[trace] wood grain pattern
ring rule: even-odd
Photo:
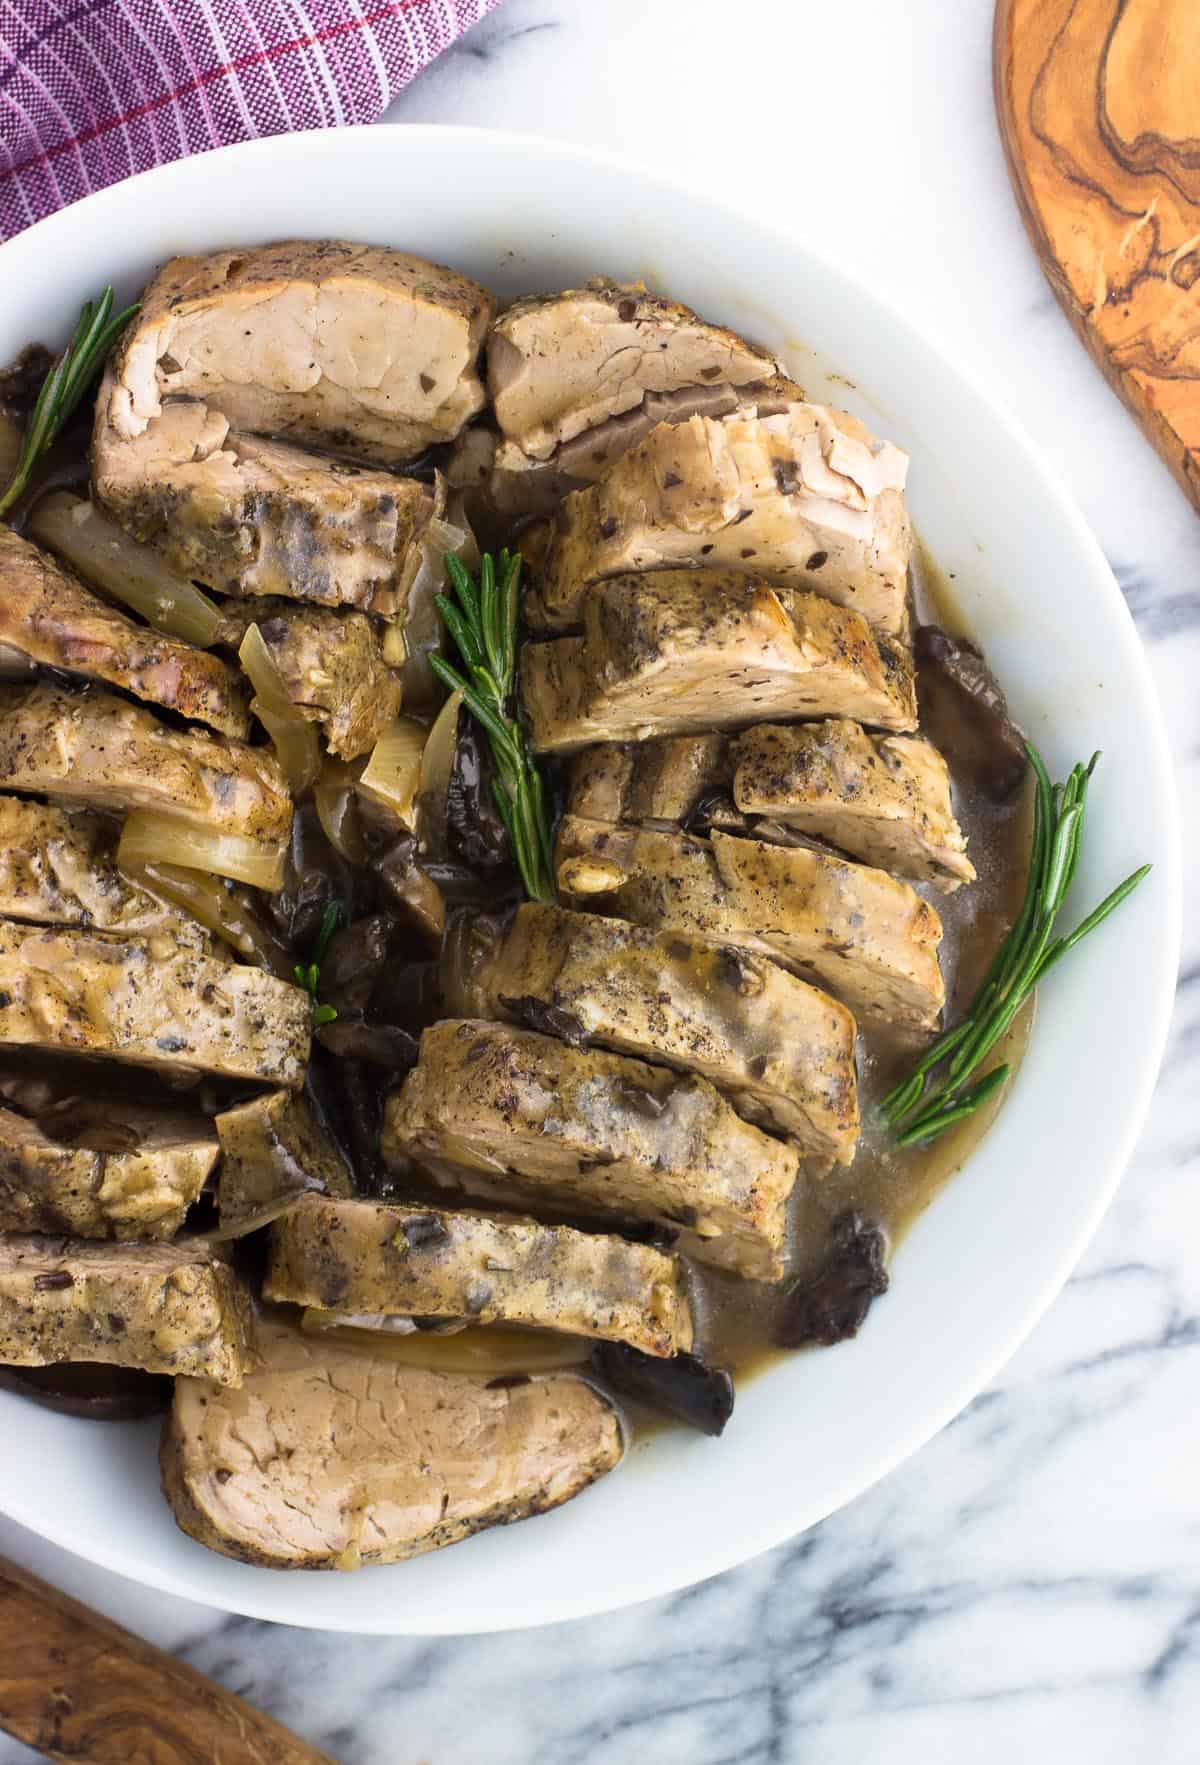
[[[0,1726],[50,1759],[80,1765],[337,1765],[332,1760],[212,1681],[11,1564],[0,1560]]]
[[[1132,410],[1193,501],[1200,507],[1200,0],[998,0],[994,39],[994,80],[1001,133],[1027,229],[1054,291],[1096,360]]]

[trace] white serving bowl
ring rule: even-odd
[[[59,344],[84,300],[110,279],[130,298],[166,255],[288,236],[333,235],[409,248],[478,276],[505,296],[571,285],[598,271],[646,281],[780,352],[812,396],[847,406],[911,452],[911,509],[936,559],[954,575],[962,610],[1055,773],[1102,749],[1074,906],[1089,906],[1142,860],[1156,867],[1137,895],[1047,982],[1029,1052],[996,1125],[897,1252],[892,1290],[853,1343],[788,1359],[746,1386],[724,1440],[663,1432],[636,1449],[618,1472],[563,1510],[410,1563],[350,1575],[272,1572],[223,1560],[179,1533],[158,1487],[155,1425],[103,1425],[68,1419],[0,1393],[0,1510],[65,1547],[136,1580],[225,1609],[299,1625],[407,1635],[487,1631],[593,1614],[678,1588],[735,1565],[825,1517],[918,1448],[989,1380],[1059,1290],[1100,1218],[1142,1124],[1162,1052],[1177,966],[1180,881],[1176,812],[1167,746],[1146,663],[1113,577],[1081,518],[1026,437],[880,297],[826,261],[815,244],[781,236],[694,192],[612,159],[532,138],[451,128],[407,127],[297,135],[237,146],[136,177],[52,217],[0,249],[0,361],[33,337]]]

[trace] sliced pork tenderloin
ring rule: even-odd
[[[680,1262],[652,1246],[523,1217],[361,1200],[332,1200],[310,1195],[272,1228],[270,1260],[263,1291],[266,1298],[371,1319],[415,1317],[528,1326],[625,1343],[654,1356],[669,1356],[692,1348],[693,1324]]]
[[[709,840],[637,827],[617,827],[566,816],[559,827],[555,852],[558,886],[569,903],[646,926],[709,938],[770,956],[842,999],[862,1026],[892,1030],[908,1038],[929,1032],[937,1022],[946,994],[937,956],[942,930],[938,913],[907,884],[874,869],[806,848],[790,848],[714,832]]]
[[[819,595],[853,610],[884,635],[903,636],[908,630],[907,573],[913,539],[903,494],[908,457],[890,443],[876,441],[855,418],[819,405],[796,403],[768,418],[741,412],[717,420],[696,416],[681,424],[662,424],[617,460],[598,483],[568,495],[557,512],[540,582],[526,604],[531,623],[555,631],[578,624],[585,590],[599,580],[629,572],[685,567],[749,569],[760,580]]]
[[[275,1568],[340,1569],[404,1560],[455,1542],[487,1527],[521,1520],[567,1502],[618,1463],[623,1451],[622,1427],[611,1402],[583,1378],[568,1372],[520,1381],[444,1374],[400,1364],[385,1351],[307,1335],[265,1318],[257,1327],[261,1362],[234,1399],[207,1379],[178,1378],[160,1449],[163,1487],[181,1529],[211,1549],[238,1560]]]
[[[725,736],[714,731],[640,742],[600,742],[576,754],[571,763],[567,786],[567,809],[570,814],[595,821],[640,823],[669,829],[689,822],[707,795],[726,786],[728,774]]]
[[[446,1185],[508,1204],[655,1222],[680,1231],[680,1248],[702,1260],[765,1281],[782,1274],[786,1202],[799,1174],[797,1152],[743,1121],[707,1081],[613,1054],[571,1048],[540,1034],[473,1020],[444,1020],[423,1032],[420,1060],[386,1104],[383,1137],[384,1160],[401,1168],[414,1161]]]
[[[0,687],[0,789],[46,795],[63,803],[122,812],[140,808],[155,810],[196,827],[245,837],[269,845],[283,844],[290,830],[293,804],[277,761],[264,749],[228,742],[203,732],[171,730],[146,710],[97,687],[77,694],[43,683],[27,687]]]
[[[535,748],[545,752],[570,751],[588,743],[735,727],[759,720],[846,715],[892,730],[915,729],[917,713],[912,661],[901,646],[876,636],[857,613],[810,594],[796,594],[730,571],[665,570],[654,574],[621,576],[596,585],[585,598],[583,635],[524,645],[521,667],[522,692]]]
[[[202,722],[225,735],[244,738],[250,729],[246,690],[236,671],[215,655],[140,625],[93,593],[70,570],[4,525],[0,525],[0,643],[43,665],[96,678],[192,721]]]
[[[937,885],[945,893],[976,877],[952,806],[950,776],[945,762],[933,744],[918,736],[874,736],[850,719],[840,718],[820,723],[784,727],[761,724],[734,739],[731,749],[733,801],[740,812],[769,819],[822,839],[879,868]]]
[[[335,240],[292,240],[168,260],[143,293],[140,310],[120,341],[101,417],[123,440],[142,436],[171,399],[201,399],[237,429],[279,436],[392,464],[410,460],[434,442],[450,441],[485,402],[476,362],[495,303],[487,290],[454,271],[405,252]]]
[[[249,625],[256,624],[293,710],[304,719],[321,725],[330,753],[349,760],[369,752],[400,709],[402,697],[400,677],[385,663],[379,627],[367,616],[354,610],[307,606],[278,597],[253,598],[227,603],[223,640],[238,649]]]
[[[232,431],[226,417],[201,402],[172,402],[132,437],[124,437],[105,420],[110,382],[106,380],[98,405],[92,457],[93,487],[97,498],[128,533],[155,548],[173,569],[227,595],[279,595],[329,606],[347,606],[389,617],[402,610],[421,563],[425,533],[442,506],[443,487],[308,453],[292,445]]]
[[[353,1194],[353,1180],[347,1161],[303,1094],[282,1088],[262,1094],[216,1115],[214,1124],[221,1148],[221,1167],[217,1189],[218,1212],[222,1237],[241,1236],[276,1219],[313,1191],[342,1199]]]
[[[775,377],[738,386],[714,383],[665,392],[647,392],[637,405],[561,443],[546,460],[526,455],[516,443],[499,439],[493,431],[477,426],[462,434],[445,466],[449,482],[467,493],[474,519],[509,527],[513,522],[552,514],[563,497],[602,478],[616,460],[644,439],[659,423],[681,423],[696,415],[717,418],[742,410],[768,416],[803,398],[802,389],[786,378]]]
[[[0,1107],[0,1232],[65,1234],[87,1239],[167,1239],[175,1236],[216,1165],[219,1147],[211,1123],[202,1115],[140,1107],[125,1101],[105,1109],[102,1100],[81,1101],[66,1119],[44,1124]]]
[[[580,1046],[594,1045],[699,1074],[728,1096],[743,1117],[795,1139],[806,1153],[847,1163],[852,1159],[858,1131],[854,1019],[846,1008],[770,960],[741,949],[673,931],[653,931],[618,920],[525,902],[497,946],[482,954],[471,974],[463,1009],[471,1016],[504,1019],[554,1033]]]
[[[53,1237],[11,1236],[0,1238],[0,1363],[16,1366],[40,1366],[68,1362],[95,1362],[169,1375],[204,1377],[219,1386],[240,1386],[253,1359],[251,1297],[230,1265],[214,1256],[203,1240],[172,1244],[152,1243],[106,1244]]]
[[[45,925],[70,926],[124,935],[167,936],[172,942],[212,951],[213,941],[191,916],[165,904],[126,877],[116,864],[117,828],[111,819],[82,809],[71,811],[19,797],[0,796],[0,918]]]
[[[487,343],[488,386],[496,419],[504,439],[528,458],[546,460],[564,443],[640,405],[645,395],[718,385],[740,386],[776,375],[780,366],[770,355],[725,328],[706,323],[685,305],[651,293],[640,283],[626,284],[598,275],[583,288],[517,300],[492,324]]]
[[[311,1000],[307,992],[253,967],[236,965],[174,944],[167,938],[115,938],[90,931],[50,929],[0,921],[0,1045],[97,1056],[177,1074],[207,1074],[296,1088],[303,1083],[311,1036]]]

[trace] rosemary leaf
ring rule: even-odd
[[[313,949],[313,963],[318,970],[323,962],[331,940],[343,921],[344,913],[340,900],[328,903],[321,918]]]
[[[520,556],[503,550],[496,559],[491,553],[482,555],[477,583],[457,558],[447,556],[446,564],[456,601],[445,595],[434,597],[438,611],[471,679],[443,657],[429,658],[437,677],[452,690],[462,690],[463,702],[487,734],[495,767],[492,790],[526,893],[532,900],[555,901],[549,822],[543,784],[513,705],[517,667]]]
[[[69,345],[46,375],[29,421],[13,478],[0,497],[0,517],[5,517],[27,491],[37,467],[99,375],[111,347],[137,309],[137,303],[113,315],[114,292],[109,285],[96,302],[85,302]]]
[[[458,558],[451,554],[447,554],[445,560],[448,573],[464,617],[468,624],[473,639],[482,655],[483,645],[478,591],[465,567]]]
[[[930,1140],[972,1113],[1008,1079],[1010,1067],[1001,1064],[968,1087],[968,1082],[1002,1039],[1045,974],[1132,893],[1152,867],[1144,865],[1118,885],[1071,933],[1055,938],[1055,925],[1079,863],[1088,788],[1100,755],[1073,767],[1064,783],[1052,785],[1040,754],[1027,742],[1035,782],[1034,821],[1028,878],[1020,910],[958,1027],[938,1037],[908,1075],[882,1100],[881,1109],[899,1146]]]
[[[1009,1079],[1012,1069],[1006,1064],[1002,1064],[991,1071],[951,1107],[930,1111],[897,1137],[897,1144],[901,1146],[929,1141],[972,1114],[998,1089]]]
[[[1036,980],[1040,980],[1056,962],[1105,919],[1140,883],[1153,867],[1146,863],[1135,871],[1120,884],[1068,935],[1058,940],[1046,950],[1037,971]]]
[[[485,666],[484,651],[473,626],[446,596],[440,594],[434,597],[437,608],[467,666],[473,670],[482,670]]]
[[[306,964],[297,964],[293,970],[296,983],[310,994],[312,1002],[312,1025],[317,1027],[336,1020],[338,1013],[334,1006],[317,1002],[320,970],[330,943],[344,917],[342,903],[335,901],[328,904],[324,910],[313,946],[312,959]]]

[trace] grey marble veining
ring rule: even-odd
[[[434,1642],[336,1637],[223,1618],[98,1572],[4,1523],[0,1549],[168,1646],[353,1765],[960,1765],[1183,1765],[1200,1758],[1200,1252],[1200,877],[1193,810],[1200,792],[1200,523],[1073,339],[1026,246],[1006,182],[990,109],[990,0],[868,0],[834,9],[806,0],[690,0],[510,0],[398,101],[394,119],[498,124],[598,144],[677,171],[806,232],[875,281],[1016,411],[1071,488],[1109,556],[1143,638],[1166,710],[1185,809],[1187,887],[1183,968],[1172,1037],[1147,1128],[1116,1200],[1075,1277],[1000,1378],[915,1459],[803,1538],[705,1586],[622,1614],[541,1632]],[[0,1765],[33,1757],[0,1741]]]

